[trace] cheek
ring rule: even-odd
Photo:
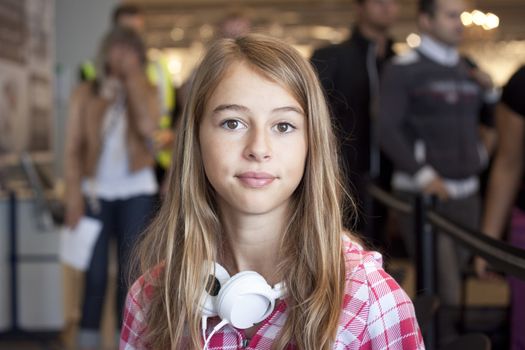
[[[304,171],[305,164],[307,155],[307,150],[306,141],[301,140],[285,146],[283,149],[287,150],[287,152],[284,152],[284,157],[283,162],[287,165],[290,170],[290,172],[294,174],[294,177],[302,178]]]
[[[227,167],[227,164],[231,163],[232,152],[228,149],[227,145],[223,142],[217,142],[213,137],[209,137],[206,142],[201,142],[201,155],[206,175],[211,182],[213,182],[212,180],[223,173]]]
[[[214,160],[216,159],[214,151],[215,149],[211,143],[209,142],[201,142],[200,147],[201,152],[201,156],[206,173],[208,173],[209,169],[213,169],[215,167]]]

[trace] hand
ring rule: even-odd
[[[77,225],[81,218],[84,214],[85,210],[84,205],[82,201],[81,200],[79,204],[68,205],[66,206],[65,221],[65,225],[70,228],[74,228]]]
[[[449,199],[449,194],[444,182],[441,177],[437,177],[429,183],[423,190],[424,194],[435,195],[442,201],[445,201]]]
[[[474,268],[476,275],[480,278],[486,278],[487,270],[487,262],[483,258],[476,256],[474,259]]]
[[[489,268],[489,266],[486,260],[478,256],[476,256],[473,263],[474,265],[474,269],[477,276],[481,279],[487,280],[491,280],[500,279],[501,277],[496,273],[489,271],[488,266]]]
[[[124,44],[115,44],[109,49],[108,56],[108,64],[110,73],[114,75],[120,79],[126,79],[126,77],[136,71],[142,71],[142,66],[139,53],[134,49]]]
[[[120,66],[120,70],[119,68],[121,74],[124,79],[130,75],[143,70],[142,65],[140,61],[139,53],[133,49],[125,46],[121,48],[122,52],[121,51]]]
[[[175,136],[173,131],[168,129],[161,129],[163,130],[158,130],[156,131],[154,136],[155,148],[158,150],[171,150],[174,142]]]
[[[122,85],[118,79],[114,77],[109,77],[103,80],[100,90],[100,93],[102,97],[109,101],[114,101],[117,95],[122,89]]]
[[[470,71],[471,76],[474,80],[484,88],[487,89],[492,89],[494,86],[493,80],[489,74],[477,68],[475,68]]]

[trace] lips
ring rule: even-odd
[[[261,172],[246,172],[240,174],[236,176],[245,186],[253,188],[261,188],[266,186],[272,183],[277,177],[269,173]]]

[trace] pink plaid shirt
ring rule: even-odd
[[[333,349],[341,350],[368,349],[402,350],[425,349],[417,322],[411,300],[393,278],[382,269],[382,258],[379,253],[365,250],[359,245],[345,238],[344,242],[346,269],[346,283],[344,301]],[[248,349],[269,350],[285,322],[287,315],[285,302],[280,300],[268,318],[264,320],[254,336],[249,341],[243,332],[227,324],[212,337],[208,348],[212,350],[231,349]],[[153,287],[146,284],[142,276],[130,289],[126,303],[121,335],[120,350],[151,349],[148,345],[144,344],[142,335],[148,330],[145,321],[145,305],[138,302],[152,296]],[[207,336],[220,320],[213,317],[208,323]],[[289,349],[297,349],[292,344]]]

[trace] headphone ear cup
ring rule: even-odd
[[[209,275],[206,284],[206,288],[203,294],[202,312],[202,316],[209,317],[213,317],[218,315],[216,305],[216,300],[218,295],[220,291],[230,278],[230,276],[223,266],[217,263],[214,263],[214,275]]]
[[[237,274],[230,279],[223,287],[219,293],[216,303],[216,311],[221,319],[226,320],[235,327],[241,329],[249,328],[265,319],[273,310],[275,303],[275,293],[262,276],[254,271],[245,271]]]

